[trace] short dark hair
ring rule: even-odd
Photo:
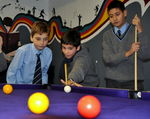
[[[64,33],[62,39],[61,40],[61,44],[67,44],[72,45],[76,47],[80,46],[81,42],[80,34],[78,30],[73,29],[69,29],[68,31]]]
[[[126,10],[125,9],[124,3],[118,0],[114,0],[109,3],[107,11],[109,12],[110,10],[114,8],[118,8],[122,11]]]
[[[11,27],[13,23],[13,20],[9,17],[5,17],[3,20],[3,25],[10,26]]]
[[[31,34],[32,38],[36,33],[42,34],[40,33],[48,33],[48,36],[50,34],[50,30],[47,23],[45,22],[39,21],[37,21],[33,23],[31,30]]]

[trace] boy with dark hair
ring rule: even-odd
[[[102,47],[103,45],[103,57],[106,67],[106,78],[105,76],[106,82],[106,87],[113,88],[121,88],[134,89],[134,53],[138,51],[138,87],[139,89],[143,89],[143,71],[142,60],[146,58],[146,57],[145,53],[148,47],[147,45],[148,43],[147,39],[144,36],[142,27],[141,22],[138,16],[136,14],[132,21],[132,25],[126,22],[127,11],[125,8],[124,3],[118,0],[113,0],[108,6],[108,11],[109,19],[113,27],[104,33]],[[135,42],[135,27],[137,27],[138,37],[138,42]]]
[[[3,25],[4,25],[6,29],[6,34],[5,32],[3,36],[3,33],[0,33],[1,34],[0,37],[2,37],[3,41],[6,41],[2,43],[4,43],[3,51],[5,52],[5,57],[8,63],[9,64],[12,60],[16,52],[16,51],[15,49],[19,47],[20,45],[21,47],[21,44],[19,40],[20,35],[19,32],[10,33],[10,30],[13,24],[13,22],[12,18],[8,17],[4,17],[3,21]],[[13,51],[10,49],[14,49]],[[17,45],[15,44],[18,43]]]
[[[3,68],[5,69],[6,70],[2,70],[0,72],[0,83],[6,83],[6,75],[7,69],[8,67],[10,62],[15,54],[15,51],[7,52],[6,54],[6,44],[11,44],[7,42],[9,41],[10,43],[12,40],[12,39],[10,40],[7,34],[12,26],[13,22],[13,20],[9,17],[4,17],[3,21],[2,21],[4,26],[6,29],[6,31],[5,32],[1,31],[0,32],[0,38],[2,43],[3,41],[2,45],[3,44],[1,47],[2,52],[1,55],[2,60],[1,58],[2,63],[1,61],[2,65],[1,66],[7,66],[7,67],[4,68],[4,67],[2,68],[2,67],[1,68],[3,69]],[[4,58],[6,59],[3,59]]]
[[[64,79],[60,81],[64,84],[66,84],[65,79],[64,65],[66,63],[67,65],[68,73],[68,80],[67,84],[69,85],[80,86],[98,86],[99,82],[98,77],[95,72],[95,66],[92,61],[86,48],[82,47],[81,46],[81,42],[80,33],[76,30],[72,29],[66,32],[65,32],[61,40],[61,45],[62,53],[63,53],[65,58],[64,59],[60,69],[60,79]]]
[[[3,19],[3,23],[4,25],[7,30],[8,32],[12,26],[13,22],[13,21],[10,17],[6,17]],[[7,28],[8,26],[8,30]]]
[[[47,23],[39,21],[34,23],[31,29],[30,41],[34,42],[23,46],[19,48],[18,49],[15,56],[12,61],[8,69],[7,74],[7,83],[14,84],[47,84],[48,82],[48,77],[47,72],[52,59],[52,54],[51,50],[47,47],[46,47],[48,43],[48,37],[50,32]]]

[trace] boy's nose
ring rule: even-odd
[[[114,15],[113,20],[116,21],[117,19],[116,15],[115,17]]]
[[[68,50],[65,50],[65,54],[68,54]]]
[[[40,40],[42,41],[39,43],[44,44],[44,40]]]

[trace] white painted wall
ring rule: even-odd
[[[39,18],[40,12],[43,8],[44,10],[46,15],[44,15],[44,19],[47,20],[49,20],[53,15],[52,11],[54,7],[55,8],[56,14],[57,17],[58,15],[62,17],[63,23],[66,19],[67,24],[65,25],[69,27],[74,27],[78,26],[79,22],[78,15],[79,17],[79,13],[82,17],[81,20],[81,24],[82,26],[86,24],[91,22],[95,17],[95,10],[96,5],[100,5],[98,7],[100,8],[101,5],[104,0],[0,0],[0,14],[1,18],[4,18],[6,16],[13,18],[19,13],[28,13],[28,10],[30,10],[32,15],[32,8],[35,6],[37,8],[35,12],[35,16]]]

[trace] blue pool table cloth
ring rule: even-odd
[[[101,112],[96,119],[149,119],[150,117],[150,93],[148,92],[142,92],[142,99],[129,99],[128,96],[128,90],[114,89],[102,88],[80,87],[72,87],[72,89],[71,93],[65,93],[63,89],[64,87],[65,86],[57,85],[46,86],[36,85],[13,85],[14,89],[13,93],[9,95],[5,95],[2,91],[2,88],[4,84],[1,84],[0,87],[1,88],[0,95],[0,119],[83,119],[79,114],[77,110],[77,104],[80,98],[86,95],[92,95],[96,97],[100,100],[101,104]],[[36,92],[42,92],[46,94],[49,98],[50,102],[50,106],[48,110],[44,113],[39,115],[31,113],[27,107],[27,103],[29,96]]]

